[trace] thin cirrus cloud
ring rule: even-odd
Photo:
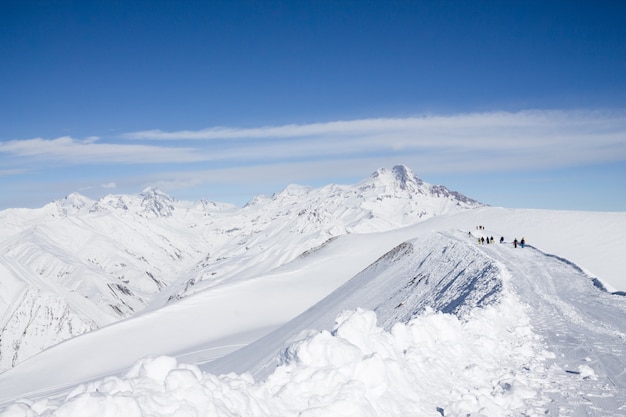
[[[7,176],[11,176],[23,174],[27,171],[23,169],[2,169],[4,170],[0,170],[0,177]]]
[[[198,130],[171,131],[149,130],[124,134],[125,141],[114,143],[95,137],[80,140],[69,137],[17,140],[0,143],[0,154],[59,164],[185,164],[197,162],[219,162],[241,167],[251,165],[310,161],[392,159],[403,161],[414,160],[441,167],[476,170],[476,165],[489,162],[491,169],[507,169],[507,164],[520,164],[531,167],[565,166],[626,160],[626,113],[622,111],[534,111],[473,113],[402,118],[382,118],[249,128],[222,127]]]
[[[149,130],[125,134],[126,139],[178,142],[200,141],[209,148],[212,142],[219,141],[220,147],[213,155],[214,159],[283,160],[294,158],[347,157],[398,154],[419,154],[436,156],[443,163],[478,158],[484,153],[506,160],[526,161],[533,166],[551,164],[566,165],[620,160],[626,158],[626,113],[622,111],[589,111],[536,110],[532,111],[475,113],[402,118],[385,118],[249,128],[219,127],[194,131],[186,130],[169,132],[158,130]]]
[[[137,144],[127,144],[99,143],[100,138],[92,137],[81,140],[66,136],[54,139],[46,139],[38,138],[23,140],[16,140],[0,143],[0,154],[6,154],[27,159],[41,160],[71,165],[78,164],[105,163],[119,163],[123,164],[142,163],[191,162],[203,160],[202,156],[195,153],[194,149],[182,147],[177,148]]]
[[[145,139],[166,141],[179,140],[205,140],[284,138],[368,136],[382,134],[391,135],[402,135],[418,133],[436,135],[443,134],[449,139],[456,137],[463,138],[469,133],[475,133],[477,129],[481,131],[485,129],[521,129],[561,127],[571,123],[580,115],[559,111],[526,111],[514,113],[506,112],[474,113],[451,115],[432,115],[421,117],[364,119],[348,121],[335,121],[323,123],[294,124],[248,128],[218,127],[192,131],[186,130],[169,132],[160,130],[150,130],[128,133],[123,136],[129,139]]]

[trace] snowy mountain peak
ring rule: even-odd
[[[418,178],[409,168],[403,165],[397,165],[392,168],[392,173],[394,174],[396,181],[400,184],[401,188],[405,188],[408,183],[414,183],[420,185],[424,182]]]
[[[91,213],[99,212],[118,211],[128,211],[130,204],[129,197],[125,195],[106,195],[98,200],[90,209]]]
[[[396,165],[391,170],[391,171],[386,168],[380,168],[371,175],[370,180],[382,186],[385,186],[389,188],[410,191],[419,191],[420,187],[425,183],[420,179],[407,167],[403,165]]]
[[[107,212],[112,211],[120,213],[133,213],[145,217],[170,217],[175,209],[175,200],[167,194],[154,187],[147,187],[138,195],[108,195],[99,199],[90,209],[90,212]]]
[[[169,197],[166,193],[162,192],[159,188],[153,186],[149,186],[144,188],[140,194],[142,196],[162,195],[168,196]]]
[[[74,192],[59,200],[55,200],[47,205],[51,210],[51,214],[54,216],[66,216],[79,213],[86,210],[93,205],[94,201],[78,193]]]
[[[175,209],[174,200],[169,195],[154,187],[146,187],[139,196],[142,198],[141,205],[146,212],[156,215],[158,217],[170,217]]]
[[[281,200],[286,199],[297,198],[306,195],[312,191],[312,188],[310,187],[294,184],[289,184],[285,189],[278,193],[276,193],[272,196],[274,200]]]
[[[68,195],[58,202],[59,205],[65,208],[71,208],[79,210],[90,206],[95,202],[84,195],[75,192]]]
[[[469,208],[482,206],[484,205],[457,192],[448,190],[446,187],[439,185],[432,185],[423,181],[414,174],[412,170],[403,165],[396,165],[390,170],[383,168],[377,170],[367,179],[360,183],[359,189],[365,193],[377,193],[377,200],[389,198],[404,198],[410,200],[423,200],[424,204],[428,200],[433,200],[447,201],[447,203],[465,208]]]

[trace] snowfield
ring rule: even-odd
[[[222,205],[218,216],[231,217],[235,229],[238,241],[248,248],[234,256],[240,245],[225,246],[221,255],[196,265],[190,258],[203,239],[181,246],[165,231],[153,236],[168,237],[164,253],[173,254],[180,248],[182,277],[155,276],[166,285],[142,310],[50,347],[0,374],[0,416],[405,416],[409,415],[432,416],[626,416],[626,256],[626,238],[618,232],[626,229],[626,213],[598,213],[497,208],[473,205],[431,213],[434,201],[419,207],[419,180],[405,167],[394,167],[349,190],[329,186],[315,192],[294,186],[271,199],[255,201],[244,215]],[[0,278],[28,274],[29,281],[44,279],[5,253]],[[24,227],[15,221],[3,247],[21,248]],[[15,296],[28,287],[24,284],[5,285]],[[528,246],[513,248],[512,240],[524,237]],[[478,244],[478,238],[494,236],[494,244]],[[194,272],[206,276],[187,286]],[[346,207],[336,205],[331,195],[340,196]],[[7,298],[3,311],[17,311]],[[424,213],[410,222],[405,213]],[[161,260],[159,272],[174,267]],[[108,266],[102,253],[98,258],[105,270]],[[161,222],[162,231],[172,225]]]

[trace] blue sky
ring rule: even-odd
[[[157,186],[178,199],[225,201],[241,205],[257,194],[271,194],[291,183],[318,186],[329,183],[354,184],[378,168],[404,163],[426,182],[441,184],[488,204],[504,207],[626,211],[626,19],[626,3],[615,1],[139,1],[9,1],[0,2],[0,207],[37,207],[76,191],[93,198],[112,193],[137,193],[147,186]]]

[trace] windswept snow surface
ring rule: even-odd
[[[595,278],[612,289],[623,289],[624,237],[606,231],[626,230],[624,214],[560,212],[482,208],[461,214],[434,218],[414,226],[389,232],[345,235],[265,275],[205,290],[171,305],[67,341],[28,360],[0,376],[0,416],[339,416],[506,416],[625,416],[626,408],[626,298],[600,289]],[[510,240],[524,236],[530,247],[514,249]],[[496,244],[479,246],[476,238],[493,234]],[[131,366],[127,363],[143,351],[148,356]],[[502,234],[507,243],[496,243]]]

